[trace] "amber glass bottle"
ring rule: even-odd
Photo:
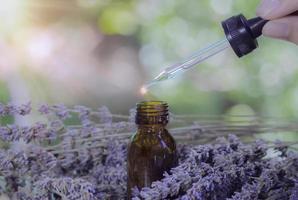
[[[168,106],[166,103],[158,101],[150,101],[137,104],[136,123],[138,126],[138,130],[132,137],[128,149],[128,159],[127,163],[128,171],[128,182],[127,187],[128,195],[128,199],[131,199],[131,191],[135,186],[140,189],[143,187],[149,187],[152,182],[162,178],[165,171],[169,171],[173,167],[177,165],[177,158],[176,145],[174,139],[169,133],[166,128],[168,121]]]

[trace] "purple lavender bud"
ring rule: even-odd
[[[18,174],[22,176],[28,171],[28,159],[27,155],[23,152],[18,152],[10,150],[6,151],[1,151],[0,154],[0,174],[4,175],[6,177],[10,176],[14,174]]]
[[[28,103],[20,105],[21,106],[15,106],[14,104],[10,103],[9,103],[6,105],[5,105],[1,103],[0,106],[0,116],[11,115],[19,114],[20,115],[25,115],[30,114],[31,110],[31,102],[28,102]]]
[[[80,134],[79,135],[83,138],[95,136],[99,133],[97,132],[100,132],[100,129],[95,126],[94,125],[94,124],[89,123],[89,124],[87,123],[85,124],[83,124],[83,126],[80,131]]]
[[[51,129],[57,132],[57,131],[61,130],[64,126],[63,122],[59,120],[54,120],[56,121],[51,121],[50,124]]]
[[[281,141],[277,140],[275,143],[275,146],[277,147],[274,148],[275,150],[280,152],[281,153],[281,157],[286,157],[288,150],[288,146],[286,145]]]
[[[0,130],[0,138],[4,141],[11,141],[11,130],[7,127],[2,127],[1,125]]]
[[[103,106],[98,109],[98,113],[100,120],[101,123],[112,123],[112,115],[108,108],[105,106]]]
[[[79,150],[77,158],[80,164],[80,165],[85,166],[87,163],[91,158],[89,152],[89,150],[85,148]]]
[[[162,199],[160,195],[159,191],[151,190],[150,188],[146,188],[146,187],[142,189],[140,193],[140,197],[141,195],[142,199],[147,200],[153,200]]]
[[[29,102],[25,104],[20,105],[22,106],[17,107],[17,111],[19,115],[24,115],[22,116],[30,114],[31,110],[31,102]]]
[[[138,187],[134,186],[136,187],[134,187],[130,190],[132,190],[132,196],[135,196],[136,199],[132,198],[135,200],[138,200],[140,198],[136,197],[140,195],[140,189],[139,191]]]
[[[53,111],[60,120],[64,120],[71,117],[70,113],[68,109],[65,105],[61,104],[55,104],[57,105],[53,105],[52,108]]]
[[[26,139],[28,139],[25,141],[31,141],[31,140],[36,138],[39,139],[39,138],[42,139],[46,138],[47,129],[47,125],[43,123],[38,122],[34,124],[31,128],[29,134],[31,135],[28,135]]]
[[[40,114],[45,115],[46,115],[50,113],[50,107],[48,105],[44,104],[40,106],[38,110],[40,113]]]
[[[79,117],[84,116],[89,116],[91,112],[91,109],[85,106],[78,105],[74,107],[75,111],[81,116]]]
[[[292,189],[291,191],[290,200],[297,200],[298,198],[298,179],[297,177],[295,185]]]
[[[7,115],[6,108],[6,106],[4,104],[0,103],[0,116],[4,116]]]
[[[107,192],[107,193],[112,195],[117,199],[125,199],[122,197],[126,195],[126,190],[127,176],[126,167],[121,166],[121,167],[102,166],[98,165],[94,170],[92,174],[92,176],[96,178],[97,182],[97,190],[100,192]]]
[[[231,199],[227,199],[230,200],[254,200],[258,199],[259,188],[259,184],[257,183],[253,183],[251,184],[245,184],[242,188],[241,192],[235,192]]]
[[[13,169],[14,166],[13,165],[11,162],[11,155],[8,154],[8,152],[6,152],[3,150],[1,150],[0,153],[0,170],[1,174],[2,174],[6,173],[4,172],[9,173],[10,170]]]
[[[185,195],[180,198],[178,199],[181,200],[192,200],[189,196]]]
[[[131,123],[135,123],[136,109],[137,108],[133,108],[129,110],[129,122]]]
[[[59,154],[58,160],[59,158],[59,165],[64,168],[66,168],[64,169],[70,168],[75,164],[77,160],[77,156],[73,153],[64,153],[60,155]]]
[[[56,168],[57,163],[57,159],[53,154],[48,152],[42,148],[36,148],[32,149],[34,153],[35,152],[36,152],[40,159],[39,162],[42,166],[43,167],[47,170],[50,170],[54,168],[55,166]]]
[[[112,140],[108,142],[107,149],[107,155],[105,163],[106,166],[112,166],[116,167],[121,166],[126,164],[127,150],[127,145],[123,143],[121,143],[116,140]]]
[[[13,115],[18,114],[18,110],[17,112],[18,108],[16,106],[11,103],[8,103],[6,106],[5,110],[7,111],[5,111],[7,115]]]
[[[35,183],[37,184],[36,185],[44,194],[47,190],[49,194],[56,194],[61,197],[59,198],[68,199],[82,199],[91,200],[95,199],[94,196],[95,190],[91,184],[87,182],[82,179],[72,179],[68,177],[58,178],[42,177],[44,178]],[[36,196],[40,196],[37,193]]]
[[[18,140],[20,139],[22,135],[21,135],[22,133],[17,125],[11,124],[13,125],[7,125],[7,127],[0,127],[0,138],[3,140],[8,142]]]

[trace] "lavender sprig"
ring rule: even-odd
[[[31,111],[31,102],[30,102],[17,106],[11,103],[9,103],[6,105],[0,103],[0,116],[13,115],[17,115],[15,114],[22,115],[28,115]]]
[[[60,178],[59,178],[42,177],[42,179],[36,182],[35,185],[36,189],[35,191],[34,198],[40,199],[49,197],[55,195],[57,199],[58,198],[73,200],[80,199],[88,200],[92,200],[96,199],[95,196],[95,190],[94,186],[90,183],[82,179],[78,178],[74,179],[66,177]]]

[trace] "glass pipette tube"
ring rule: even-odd
[[[141,91],[144,93],[146,92],[148,88],[157,83],[161,81],[162,81],[174,78],[176,75],[184,72],[195,66],[208,58],[213,56],[221,52],[229,47],[230,47],[229,41],[226,39],[224,39],[219,41],[200,50],[188,58],[181,62],[175,64],[165,69],[157,76],[150,82],[142,87]]]

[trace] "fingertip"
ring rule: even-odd
[[[290,17],[286,17],[279,19],[269,21],[264,27],[263,30],[263,35],[266,36],[274,38],[281,39],[294,43],[298,45],[298,16],[288,16]]]
[[[290,30],[289,24],[287,23],[282,22],[278,21],[270,21],[264,26],[263,31],[263,35],[266,36],[280,39],[284,39],[285,40],[289,38]]]
[[[275,15],[275,11],[279,8],[281,4],[280,0],[262,0],[258,7],[257,6],[256,12],[257,16],[258,16],[264,19],[273,19],[274,15]]]

